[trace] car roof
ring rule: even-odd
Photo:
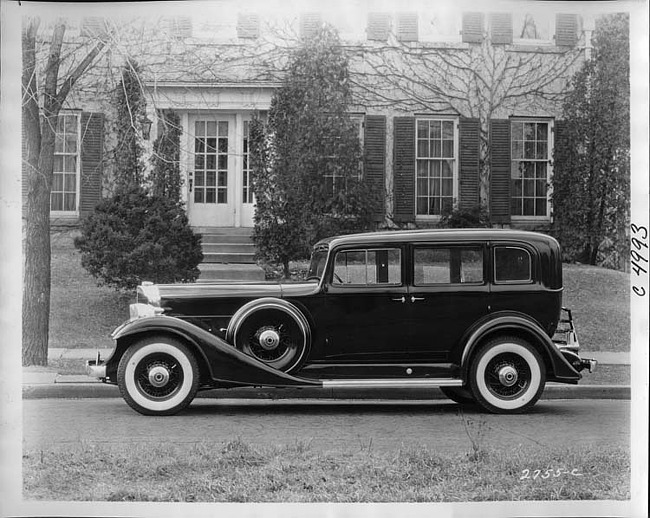
[[[431,229],[384,231],[373,232],[335,236],[323,239],[316,244],[314,248],[321,248],[325,246],[331,248],[342,245],[360,245],[384,243],[404,243],[433,242],[438,241],[442,242],[487,241],[493,240],[508,241],[516,241],[532,243],[536,242],[549,244],[556,241],[550,236],[535,232],[521,230],[482,228],[474,228],[470,229]]]

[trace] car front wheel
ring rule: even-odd
[[[128,349],[120,361],[117,376],[118,386],[125,401],[134,409],[143,415],[173,415],[189,405],[197,393],[199,381],[199,369],[196,359],[187,346],[178,340],[168,337],[152,337],[137,342]]]
[[[516,337],[501,337],[490,341],[479,350],[470,367],[469,384],[475,399],[484,409],[494,413],[519,413],[523,412],[535,404],[542,394],[546,379],[545,365],[538,351],[526,341]]]

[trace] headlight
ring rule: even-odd
[[[142,303],[149,304],[153,306],[159,307],[161,300],[159,291],[158,286],[150,282],[144,282],[139,286],[137,288],[137,302]]]
[[[149,304],[136,303],[130,305],[129,308],[130,319],[135,319],[145,317],[150,317],[162,314],[165,311],[159,307],[155,307]]]

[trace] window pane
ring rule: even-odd
[[[212,154],[205,156],[205,169],[213,170],[216,169],[216,155]]]
[[[196,136],[205,136],[205,131],[206,123],[203,121],[196,121],[195,124],[195,132]]]
[[[216,189],[214,188],[206,188],[206,203],[215,203],[216,201]]]
[[[205,167],[205,159],[204,155],[195,155],[195,168],[198,169],[204,169]]]
[[[333,284],[366,284],[366,260],[365,251],[351,251],[349,252],[339,252],[336,257],[334,269],[334,273]]]
[[[428,169],[429,162],[427,161],[421,160],[417,162],[417,173],[419,177],[427,177],[428,175]]]
[[[195,139],[195,152],[198,153],[204,153],[205,151],[205,140],[203,139]]]
[[[547,142],[537,142],[537,149],[536,158],[539,159],[546,159],[548,155],[548,151]]]
[[[431,128],[431,132],[430,137],[433,139],[442,139],[441,121],[430,121]]]
[[[545,198],[539,198],[537,199],[536,200],[536,216],[545,216],[547,212],[546,213],[547,207],[547,202]]]
[[[215,187],[216,185],[216,172],[214,171],[209,171],[207,172],[206,173],[206,186]]]
[[[429,141],[425,140],[418,140],[417,145],[417,156],[421,158],[425,158],[429,157]]]
[[[70,153],[76,153],[77,151],[77,138],[76,134],[71,134],[73,135],[66,135],[65,138],[65,152]]]
[[[452,196],[453,192],[453,183],[452,179],[443,179],[442,182],[442,195],[445,196]]]
[[[428,186],[429,184],[428,180],[425,178],[419,178],[417,181],[417,191],[419,196],[425,196],[429,194]]]
[[[204,203],[204,193],[203,189],[199,188],[196,188],[194,192],[194,202],[197,203]]]
[[[534,212],[534,199],[532,198],[524,198],[523,201],[523,215],[527,216],[531,216],[535,215]]]
[[[437,140],[433,140],[435,141],[431,141],[431,156],[437,158],[443,157],[442,156],[442,148],[441,141]]]
[[[63,168],[64,158],[62,155],[55,155],[54,158],[54,163],[53,170],[55,173],[58,172],[63,172]]]
[[[211,153],[217,152],[216,151],[216,138],[207,138],[206,141],[206,152]]]
[[[66,174],[65,177],[65,191],[70,192],[76,192],[76,175],[74,174]]]
[[[450,251],[447,249],[416,249],[414,252],[414,281],[416,285],[431,284],[446,284],[450,282]]]
[[[417,128],[417,138],[420,139],[427,139],[429,136],[429,126],[427,121],[418,121]]]
[[[474,249],[465,249],[461,250],[461,283],[479,283],[483,282],[483,252],[479,247]]]
[[[220,121],[218,124],[218,135],[223,137],[228,135],[228,122],[224,121]]]
[[[451,121],[444,121],[442,124],[442,138],[446,140],[452,140],[453,142],[454,135],[453,122]]]
[[[61,193],[52,193],[51,198],[51,210],[56,211],[62,211],[63,209],[63,194]]]
[[[218,169],[223,170],[227,169],[228,165],[228,156],[226,155],[218,155]]]
[[[76,194],[74,193],[66,193],[68,194],[64,194],[64,210],[67,211],[75,211],[76,209]]]
[[[195,175],[195,179],[196,185],[197,187],[206,185],[205,184],[205,173],[202,171],[196,171]]]
[[[527,180],[523,182],[523,195],[526,196],[531,197],[535,195],[535,191],[534,189],[535,185],[534,181]]]
[[[208,121],[207,124],[206,128],[206,132],[207,136],[211,136],[212,137],[216,136],[216,121]]]
[[[518,248],[497,247],[494,251],[495,261],[495,280],[498,282],[508,282],[517,281],[526,282],[531,280],[531,261],[530,254],[525,250]]]
[[[225,171],[219,171],[218,176],[218,186],[221,187],[226,187],[227,185],[227,172]]]
[[[453,158],[454,154],[454,144],[453,140],[444,140],[443,143],[443,151],[442,156],[446,158]]]
[[[71,172],[76,173],[76,169],[77,157],[75,156],[67,156],[64,158],[64,162],[65,172]]]
[[[62,174],[56,174],[56,172],[53,176],[52,191],[59,191],[59,192],[63,191],[64,179]]]
[[[217,202],[220,204],[226,204],[227,202],[227,190],[223,189],[218,189],[218,198]]]
[[[220,138],[218,141],[218,152],[221,153],[227,153],[228,151],[228,139],[224,138]]]

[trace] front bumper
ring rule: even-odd
[[[86,361],[86,372],[89,377],[97,378],[103,381],[107,376],[106,371],[106,367],[105,362],[101,360],[99,351],[97,354],[96,359]]]
[[[577,372],[587,369],[591,373],[595,371],[597,366],[597,361],[594,359],[580,358],[579,353],[580,346],[571,310],[563,307],[561,317],[556,331],[553,337],[553,341],[565,358]]]

